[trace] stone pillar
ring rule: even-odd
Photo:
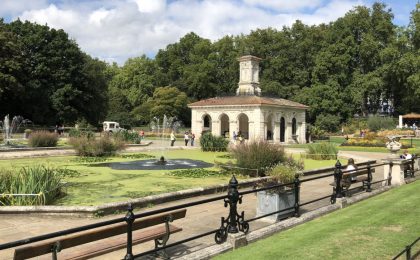
[[[403,126],[403,120],[402,115],[399,115],[399,128],[402,128]]]
[[[384,165],[384,179],[386,179],[389,177],[390,167],[390,166],[391,161],[393,165],[391,171],[391,185],[395,185],[399,186],[400,185],[405,184],[404,174],[403,167],[403,160],[399,159],[388,159],[382,161],[388,164]]]
[[[273,142],[278,143],[280,143],[280,122],[276,122],[274,123],[273,136]]]
[[[218,118],[217,117],[213,115],[211,115],[212,120],[211,125],[211,131],[214,136],[220,136],[220,130],[221,124],[219,119],[215,119],[214,121],[213,117],[214,116],[214,118]]]
[[[239,126],[237,121],[235,120],[229,120],[229,137],[231,141],[233,138],[233,133],[234,131],[236,135],[238,134]]]
[[[304,143],[302,144],[306,143],[306,123],[304,120],[301,125],[300,134],[300,143]]]

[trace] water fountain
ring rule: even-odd
[[[11,146],[12,134],[17,132],[21,126],[21,125],[25,125],[26,127],[26,124],[31,123],[31,121],[27,119],[25,119],[21,116],[14,116],[10,122],[9,115],[6,115],[3,122],[2,123],[3,132],[4,140],[4,144],[7,146]]]
[[[165,115],[164,114],[161,125],[160,123],[160,119],[156,117],[153,118],[150,124],[152,131],[157,133],[158,139],[160,136],[161,146],[161,153],[160,158],[155,162],[158,164],[163,165],[167,163],[167,162],[164,155],[165,149],[164,143],[165,139],[165,135],[169,136],[172,131],[176,133],[180,126],[180,122],[175,119],[177,118],[173,117],[169,117],[169,118]]]
[[[161,142],[160,152],[160,156],[156,159],[145,160],[141,160],[126,162],[104,163],[91,165],[94,166],[107,166],[113,169],[118,170],[170,170],[177,169],[200,168],[204,168],[213,167],[213,164],[205,162],[200,160],[182,159],[174,159],[168,160],[165,156],[165,151],[169,144],[169,136],[172,131],[177,132],[181,124],[176,118],[170,117],[166,117],[166,114],[161,121],[157,116],[151,121],[150,126],[152,131],[156,133]]]

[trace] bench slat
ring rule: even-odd
[[[50,253],[53,245],[56,241],[60,241],[61,249],[71,248],[79,245],[91,242],[126,233],[127,229],[126,223],[119,223],[113,225],[85,231],[78,233],[56,238],[36,244],[19,248],[16,249],[14,253],[14,260],[26,259]],[[186,214],[186,209],[183,209],[174,211],[136,220],[133,224],[133,230],[145,228],[161,224],[165,222],[165,218],[169,215],[172,215],[173,220],[184,218]]]
[[[127,240],[126,236],[119,235],[121,236],[106,239],[106,240],[99,242],[94,242],[95,244],[90,245],[86,245],[85,247],[67,252],[62,252],[58,254],[58,259],[63,260],[82,260],[89,259],[127,247],[126,246]],[[132,242],[134,246],[135,245],[146,242],[156,239],[160,238],[166,234],[166,229],[164,225],[159,227],[145,230],[133,232]],[[172,225],[170,225],[170,234],[176,233],[182,231],[182,228]]]

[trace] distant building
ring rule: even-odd
[[[276,143],[305,143],[306,126],[305,115],[308,106],[288,100],[279,98],[262,97],[259,81],[259,63],[261,59],[254,56],[248,55],[237,59],[240,63],[240,78],[235,96],[216,97],[192,103],[188,105],[192,112],[192,119],[191,126],[192,130],[198,138],[203,132],[209,131],[218,136],[223,135],[231,138],[235,132],[236,135],[241,134],[245,139],[254,140],[270,140]]]

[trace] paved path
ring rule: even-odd
[[[69,217],[26,215],[2,215],[0,218],[0,243],[3,243],[52,232],[97,222],[114,218],[120,215],[107,216],[99,219],[95,218]],[[186,218],[173,223],[183,228],[182,232],[175,234],[171,237],[170,242],[174,242],[181,239],[215,229],[220,226],[220,219],[222,216],[227,217],[228,213],[228,209],[224,207],[222,200],[188,208]],[[332,189],[329,184],[334,180],[330,177],[309,182],[302,183],[301,190],[301,203],[317,198],[331,194]],[[171,249],[171,254],[182,255],[199,249],[214,244],[214,236],[209,236],[186,243]],[[254,217],[256,213],[256,195],[252,193],[243,197],[243,202],[239,207],[240,211],[244,210],[246,219]],[[342,156],[352,157],[357,160],[380,159],[385,156],[383,154],[358,152],[343,152]],[[134,213],[165,207],[195,200],[202,198],[208,198],[215,195],[210,195],[191,199],[187,199],[158,205],[152,208],[138,209]],[[310,204],[302,208],[303,211],[311,210],[329,204],[329,199],[325,199],[316,203]],[[99,257],[98,259],[121,259],[125,254],[124,250],[120,250],[104,256]],[[251,231],[271,224],[264,221],[256,221],[250,223]],[[138,253],[153,247],[152,243],[148,243],[134,247],[134,253]],[[13,250],[4,250],[0,252],[0,259],[13,259]],[[379,168],[373,177],[377,180],[383,177],[383,172]],[[156,146],[150,146],[139,150],[156,149]],[[290,152],[302,152],[298,150],[286,149]],[[51,259],[50,255],[44,259]]]

